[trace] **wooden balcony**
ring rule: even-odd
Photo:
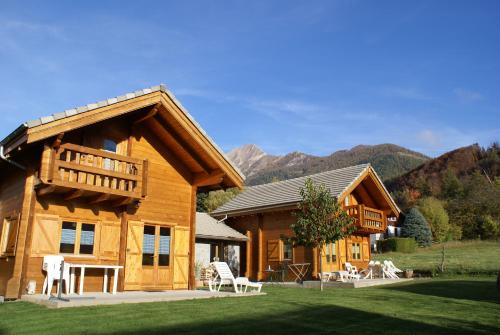
[[[51,193],[67,193],[64,198],[69,199],[80,197],[90,197],[94,195],[99,196],[90,201],[97,202],[118,199],[140,199],[146,196],[147,166],[147,160],[142,160],[113,153],[68,143],[56,149],[45,147],[40,170],[40,179],[43,184],[48,185],[38,191],[39,195]]]
[[[359,231],[369,233],[380,233],[385,232],[387,225],[387,221],[385,213],[383,211],[371,208],[361,204],[362,205],[356,205],[348,206],[344,207],[348,214],[356,220],[356,225]]]

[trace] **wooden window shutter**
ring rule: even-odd
[[[351,239],[347,239],[346,242],[347,248],[347,261],[352,261],[352,250],[353,244],[352,246],[352,241]]]
[[[370,259],[370,247],[368,241],[365,239],[363,239],[360,252],[361,252],[361,256],[364,261],[369,261]]]
[[[17,216],[5,218],[3,221],[3,224],[0,231],[1,235],[0,236],[0,256],[14,256],[15,254],[19,227],[20,215]]]
[[[281,240],[268,240],[267,243],[267,257],[268,261],[281,261],[282,253],[280,249],[281,249]]]
[[[119,255],[120,239],[121,226],[119,222],[101,221],[99,248],[99,254],[101,259],[110,260],[117,260]]]
[[[42,256],[54,254],[59,254],[61,227],[60,217],[53,215],[37,215],[35,221],[33,232],[31,254],[35,256]]]

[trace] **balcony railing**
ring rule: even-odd
[[[384,232],[387,226],[386,221],[386,217],[383,211],[371,208],[364,205],[353,205],[351,206],[346,206],[345,209],[351,217],[355,218],[357,226],[362,230],[370,232]]]
[[[91,193],[102,193],[121,197],[134,198],[138,199],[146,195],[147,161],[87,147],[67,143],[62,145],[56,150],[48,148],[44,151],[40,173],[40,178],[44,184],[71,189],[77,189]]]

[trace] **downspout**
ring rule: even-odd
[[[12,165],[16,166],[16,167],[25,171],[26,169],[26,167],[14,161],[7,158],[4,154],[4,144],[0,145],[0,159],[1,159]]]
[[[220,220],[216,221],[219,223],[223,223],[228,217],[227,213],[224,218]]]

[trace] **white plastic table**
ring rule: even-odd
[[[112,294],[116,294],[117,289],[118,271],[123,268],[123,266],[113,265],[105,265],[87,264],[67,263],[69,267],[71,272],[70,277],[70,293],[75,293],[75,269],[80,267],[80,275],[79,290],[78,294],[81,295],[83,294],[84,281],[85,275],[85,269],[89,268],[94,269],[103,269],[104,271],[103,292],[106,293],[108,284],[108,269],[114,269],[113,283]]]

